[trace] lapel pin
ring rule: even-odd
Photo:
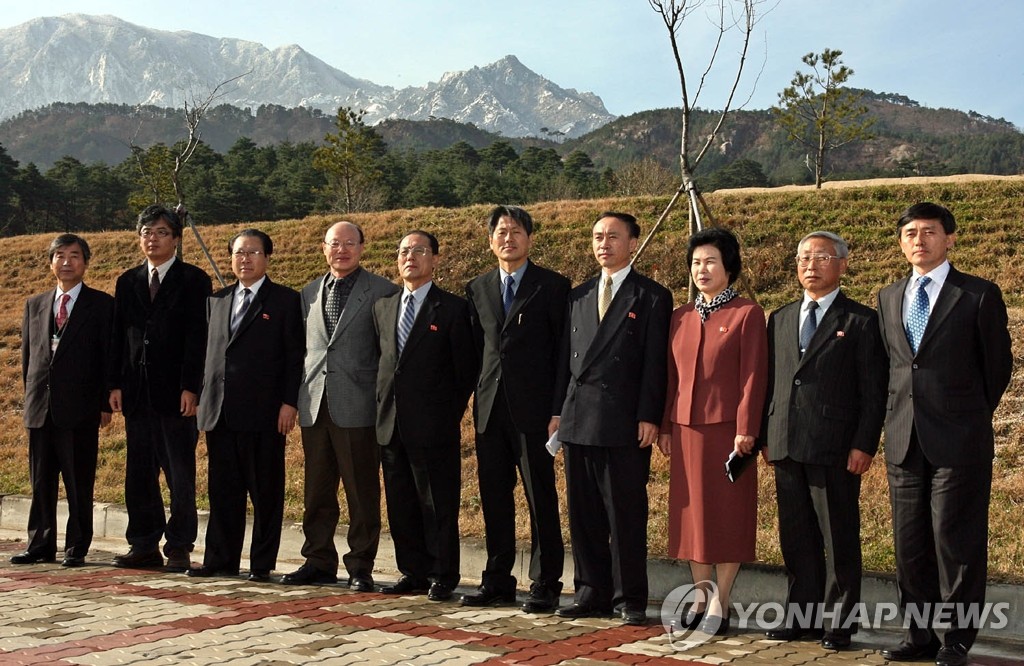
[[[631,312],[628,313],[628,317],[631,319],[636,319],[637,317],[636,313],[631,311]]]
[[[266,313],[264,313],[263,312],[262,317],[264,320],[268,320],[270,319],[270,315]]]
[[[721,326],[718,330],[722,333],[727,333],[729,330],[729,328],[725,326]]]
[[[434,332],[438,331],[438,329],[437,325],[433,324],[430,324],[429,329],[429,330]]]
[[[845,332],[841,330],[840,330],[836,332],[836,337],[840,338],[845,337]]]

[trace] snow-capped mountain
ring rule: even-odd
[[[56,102],[144,104],[175,108],[207,97],[218,84],[232,80],[218,89],[217,103],[255,108],[263,104],[313,107],[332,114],[341,106],[366,109],[369,124],[388,118],[425,119],[438,116],[476,124],[479,128],[512,136],[524,136],[560,132],[574,138],[614,120],[596,95],[563,88],[526,68],[512,55],[486,66],[444,74],[437,83],[397,90],[352,76],[329,65],[294,44],[271,50],[259,43],[208,36],[190,32],[170,32],[138,26],[111,16],[71,14],[58,17],[38,18],[0,32],[0,119]]]

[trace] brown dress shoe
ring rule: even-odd
[[[168,550],[166,564],[163,570],[171,572],[185,572],[190,570],[192,565],[189,552],[179,549]]]
[[[113,559],[113,566],[120,568],[133,568],[137,569],[150,568],[158,568],[162,567],[164,563],[163,558],[158,550],[143,551],[137,550],[133,547],[127,554],[115,556]]]

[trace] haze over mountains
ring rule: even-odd
[[[560,133],[568,137],[581,136],[615,119],[597,95],[561,87],[526,67],[512,54],[492,64],[460,72],[449,72],[425,86],[397,89],[355,77],[333,67],[293,44],[271,50],[256,42],[208,36],[190,32],[169,32],[135,25],[112,16],[70,15],[40,18],[0,31],[0,120],[56,102],[110,103],[180,108],[184,102],[207,97],[217,84],[240,77],[221,88],[217,103],[255,109],[263,104],[315,108],[333,115],[340,105],[367,110],[366,121],[371,124],[387,119],[427,120],[434,117],[448,118],[510,137]]]

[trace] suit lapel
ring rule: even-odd
[[[501,282],[499,269],[496,269],[485,275],[481,282],[483,306],[487,308],[496,322],[503,324],[506,319],[503,301],[503,291],[504,287]]]
[[[788,368],[797,368],[802,363],[799,340],[799,319],[801,312],[802,300],[793,306],[779,313],[778,322],[778,329],[775,333],[776,337],[774,341],[777,365]]]
[[[599,289],[600,279],[595,282],[595,286],[580,303],[585,308],[584,317],[588,318],[592,316],[597,325],[596,331],[584,359],[582,367],[586,368],[602,355],[605,347],[615,338],[621,328],[623,321],[631,312],[637,299],[636,286],[634,278],[635,274],[632,270],[622,284],[612,300],[603,320],[597,323],[597,307],[596,300]]]
[[[264,304],[274,288],[274,285],[268,276],[262,285],[253,297],[248,308],[245,313],[234,334],[230,336],[229,344],[242,335],[256,318],[262,315]],[[234,290],[232,290],[228,308],[230,321],[230,312],[233,308],[234,300]]]
[[[400,356],[399,363],[409,354],[411,349],[415,347],[423,337],[431,324],[435,319],[435,312],[440,306],[440,300],[436,292],[437,288],[436,285],[432,284],[417,314],[407,340]]]
[[[538,271],[531,269],[528,262],[520,283],[517,288],[514,300],[507,316],[505,316],[503,302],[500,297],[497,299],[498,311],[505,322],[505,326],[512,322],[533,297],[541,290],[543,285],[537,280]]]
[[[346,329],[354,319],[359,311],[366,306],[369,299],[368,293],[370,289],[369,281],[365,276],[365,271],[360,271],[350,293],[331,338],[331,342],[338,338],[342,331]],[[323,309],[319,307],[320,318],[326,335],[326,325],[323,319]],[[324,291],[321,287],[320,294]]]
[[[962,291],[960,286],[963,282],[963,275],[951,266],[949,272],[930,315],[923,335],[918,348],[918,354],[924,349],[935,334],[934,332],[942,327],[942,323],[951,312],[962,295]]]
[[[846,311],[845,296],[840,292],[819,323],[807,349],[801,359],[801,364],[820,350],[828,340],[835,336],[839,328],[839,323]],[[797,310],[797,321],[799,321],[799,310]],[[796,346],[799,347],[798,332]]]
[[[147,310],[152,307],[152,302],[150,298],[148,264],[145,260],[136,270],[133,281],[134,292],[142,305]]]
[[[902,307],[906,289],[911,276],[909,275],[896,283],[893,289],[889,291],[886,297],[880,299],[879,304],[889,332],[888,336],[890,343],[894,340],[907,355],[914,356],[907,339],[904,325]]]

